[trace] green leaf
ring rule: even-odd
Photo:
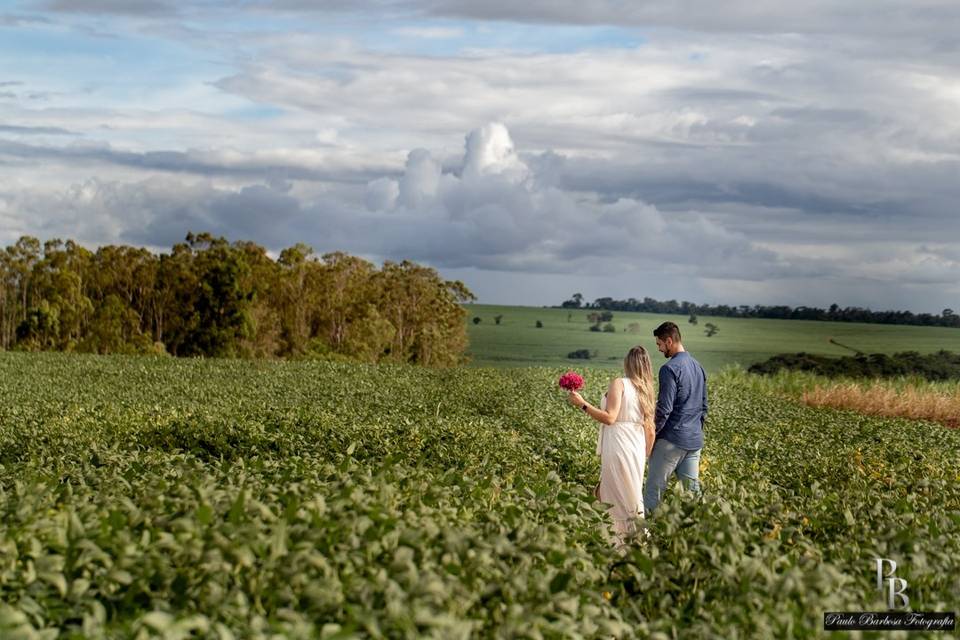
[[[204,504],[197,508],[196,515],[197,520],[201,525],[208,526],[212,521],[214,512],[211,506]]]
[[[563,571],[554,576],[549,585],[550,592],[554,594],[565,590],[573,577],[569,572]]]

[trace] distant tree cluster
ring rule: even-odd
[[[689,315],[691,324],[697,324],[697,315],[742,318],[788,319],[927,326],[960,327],[960,316],[951,309],[944,309],[940,315],[925,313],[915,314],[909,311],[874,311],[859,307],[848,307],[842,308],[835,304],[826,309],[802,306],[795,307],[785,306],[743,305],[737,306],[696,304],[686,301],[679,302],[675,300],[659,301],[652,298],[617,300],[608,297],[598,298],[592,303],[584,303],[582,294],[578,293],[562,303],[561,308],[578,308],[680,315]]]
[[[919,376],[932,381],[960,380],[960,354],[944,351],[931,354],[920,354],[916,352],[903,352],[892,355],[878,354],[847,356],[836,358],[805,353],[783,354],[772,357],[766,361],[752,365],[748,370],[752,373],[772,375],[781,370],[793,370],[806,371],[830,377],[866,378],[911,376]]]
[[[597,332],[606,332],[611,333],[616,332],[615,325],[612,325],[613,313],[609,311],[602,311],[588,314],[587,319],[591,324],[590,331]]]
[[[409,262],[387,262],[379,269],[365,260],[339,252],[318,256],[303,243],[283,250],[275,261],[263,247],[248,241],[229,242],[206,233],[190,234],[167,255],[129,246],[103,246],[93,253],[72,241],[51,240],[42,244],[36,238],[24,237],[0,252],[0,349],[80,351],[98,353],[167,353],[177,356],[256,357],[315,357],[373,362],[394,361],[436,366],[460,363],[467,345],[463,304],[475,297],[462,283],[442,280],[434,270]]]

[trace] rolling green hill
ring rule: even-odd
[[[566,359],[566,354],[579,349],[596,350],[597,356],[588,362],[591,366],[616,368],[620,366],[622,356],[633,344],[641,344],[655,352],[653,329],[664,321],[672,320],[680,326],[686,348],[711,372],[730,364],[748,365],[779,353],[800,351],[831,356],[851,355],[852,351],[830,343],[830,338],[866,353],[892,353],[904,351],[933,352],[940,350],[960,351],[960,330],[951,328],[788,320],[699,317],[698,326],[690,325],[686,316],[621,312],[614,312],[615,333],[590,332],[587,316],[592,310],[576,310],[467,304],[471,362],[475,366],[565,366],[584,365],[587,361]],[[704,325],[711,321],[719,327],[718,333],[708,339],[704,334]],[[635,334],[625,331],[632,322],[640,324],[640,332]],[[661,355],[653,353],[655,365],[661,361]],[[503,315],[500,325],[495,325],[494,317]],[[471,320],[476,316],[482,319],[476,326]],[[543,323],[543,328],[536,328],[537,319]]]

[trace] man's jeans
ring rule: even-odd
[[[663,438],[658,438],[655,442],[652,453],[647,463],[647,476],[644,491],[644,504],[645,514],[648,518],[658,505],[666,488],[670,475],[675,472],[678,479],[684,484],[686,488],[696,493],[700,493],[699,472],[701,449],[691,450],[683,449]]]

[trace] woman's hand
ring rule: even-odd
[[[652,428],[647,429],[645,426],[645,435],[646,457],[648,461],[652,455],[653,450],[656,438],[655,430]]]
[[[585,401],[579,393],[575,391],[570,391],[568,397],[568,402],[573,406],[579,409],[585,404]]]

